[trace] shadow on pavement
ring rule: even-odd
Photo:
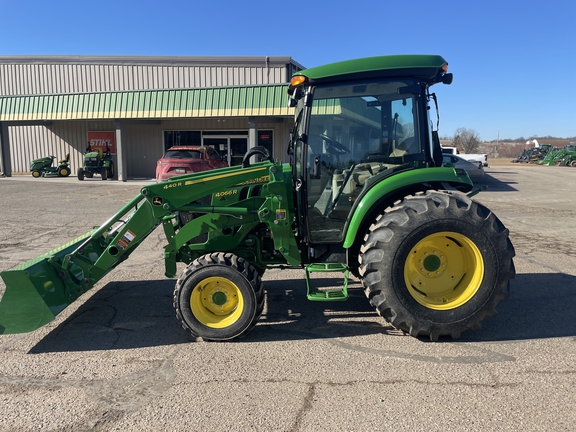
[[[112,282],[103,287],[29,351],[32,353],[127,349],[188,343],[193,340],[176,319],[172,302],[173,280],[154,280],[142,282]],[[305,282],[301,279],[266,281],[267,305],[258,325],[240,342],[260,342],[347,337],[381,334],[383,338],[402,335],[376,314],[365,297],[359,281],[351,281],[349,300],[342,302],[311,302],[306,299]],[[503,341],[576,336],[576,277],[563,274],[520,274],[512,282],[510,298],[500,303],[497,316],[484,319],[481,331],[463,333],[461,342]],[[334,286],[334,279],[315,279],[316,287]],[[446,337],[445,342],[453,341]]]
[[[576,276],[560,273],[535,273],[531,274],[519,274],[511,283],[511,296],[500,304],[497,309],[498,314],[483,321],[480,331],[476,332],[469,331],[462,335],[462,341],[508,341],[576,336]]]
[[[475,189],[479,187],[486,186],[489,191],[514,192],[518,190],[514,186],[518,182],[507,180],[500,180],[498,174],[503,174],[507,178],[518,175],[516,172],[506,171],[498,172],[500,171],[492,171],[488,172],[485,172],[484,176],[478,179],[472,179],[474,184]]]

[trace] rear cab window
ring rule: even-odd
[[[201,159],[201,153],[200,151],[190,150],[168,150],[165,155],[164,158],[169,159]]]

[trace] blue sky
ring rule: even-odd
[[[306,67],[354,58],[391,54],[440,54],[448,61],[455,80],[451,86],[435,86],[440,105],[440,135],[449,137],[459,127],[476,130],[482,140],[540,136],[575,137],[576,133],[576,4],[573,0],[537,2],[512,0],[452,1],[337,0],[280,2],[268,0],[238,1],[111,0],[91,1],[0,0],[0,55],[142,55],[165,56],[289,56]]]

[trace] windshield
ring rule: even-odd
[[[201,159],[202,157],[201,152],[197,150],[168,150],[164,156],[164,159]]]
[[[414,94],[399,94],[402,88],[415,84],[409,81],[396,81],[365,84],[352,84],[316,88],[314,92],[314,104],[308,126],[309,145],[314,153],[329,155],[332,162],[344,163],[348,161],[376,160],[393,164],[398,164],[404,161],[394,158],[420,152],[416,129],[417,123]]]
[[[306,206],[309,210],[309,227],[310,239],[314,242],[340,242],[343,236],[343,229],[356,198],[371,184],[391,170],[401,165],[411,166],[425,163],[426,158],[420,145],[417,102],[420,87],[410,80],[394,81],[381,80],[362,83],[343,84],[313,88],[313,101],[309,116],[304,160],[307,168],[306,195]]]

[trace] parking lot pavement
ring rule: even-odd
[[[30,175],[19,174],[9,177],[4,177],[0,176],[0,179],[10,181],[31,182],[37,185],[41,182],[50,182],[50,184],[58,184],[62,183],[79,186],[83,184],[91,185],[95,183],[102,183],[110,186],[119,185],[137,185],[139,186],[156,183],[155,178],[131,178],[124,181],[120,181],[116,178],[110,178],[103,180],[99,175],[92,178],[85,177],[81,182],[74,174],[68,177],[35,178]]]
[[[489,188],[475,197],[494,211],[507,226],[516,249],[516,278],[512,281],[510,298],[499,305],[498,315],[484,320],[481,331],[465,333],[460,341],[443,340],[433,343],[403,335],[376,315],[365,298],[358,280],[352,281],[348,302],[307,302],[302,270],[274,270],[265,272],[266,304],[261,322],[242,341],[227,343],[193,342],[178,324],[172,306],[173,280],[164,278],[162,229],[153,232],[133,255],[48,325],[32,333],[0,336],[0,395],[2,402],[1,431],[47,430],[52,431],[180,431],[229,430],[286,431],[443,430],[572,430],[576,417],[573,405],[576,382],[576,190],[576,168],[517,165],[491,166],[477,185]],[[0,177],[0,270],[5,270],[52,249],[104,222],[138,192],[141,185],[128,182],[29,180]],[[340,279],[323,276],[316,282],[327,286],[338,285]]]

